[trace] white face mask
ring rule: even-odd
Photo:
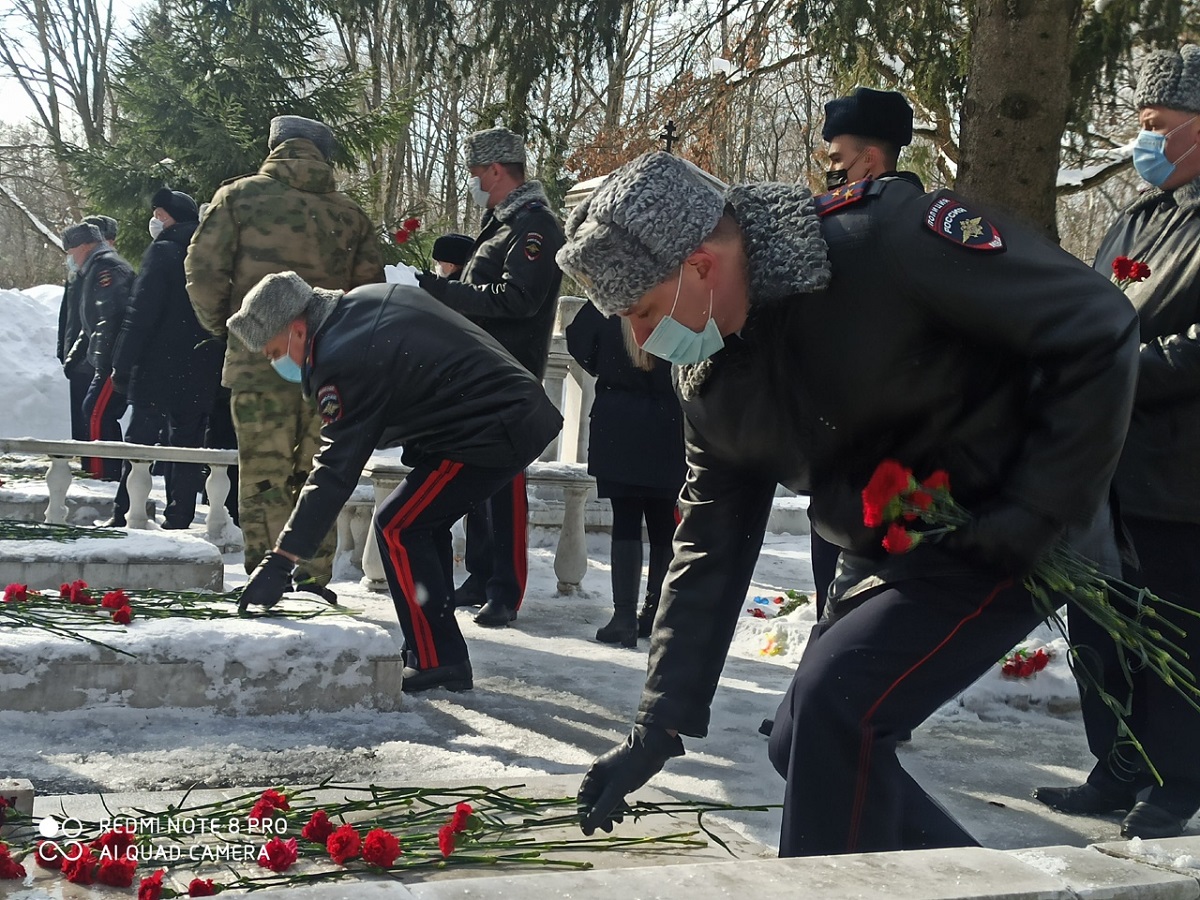
[[[468,182],[471,195],[475,204],[481,208],[487,208],[490,203],[490,196],[489,192],[482,189],[479,176],[472,176]]]
[[[148,230],[152,239],[156,239],[162,232],[164,228],[163,222],[155,217],[151,217],[148,224]]]

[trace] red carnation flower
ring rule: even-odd
[[[394,239],[397,244],[400,245],[407,243],[411,236],[409,231],[403,228],[396,230],[394,235]]]
[[[106,858],[101,860],[97,876],[97,882],[117,887],[131,887],[137,864],[136,858]]]
[[[190,882],[188,888],[188,897],[195,897],[212,896],[217,893],[217,889],[212,879],[201,879],[197,877]]]
[[[60,587],[60,597],[71,603],[82,605],[95,605],[95,601],[87,592],[87,583],[82,580],[77,580],[69,584],[62,584]]]
[[[138,891],[138,900],[159,900],[162,894],[163,886],[162,881],[166,870],[160,869],[151,875],[143,878],[140,883]]]
[[[1129,279],[1135,262],[1126,256],[1117,256],[1112,262],[1112,269],[1114,278],[1119,282]]]
[[[124,858],[130,855],[129,851],[133,846],[135,842],[133,831],[122,827],[102,833],[99,837],[92,841],[90,846],[94,849],[101,851],[107,851],[101,855],[113,858]]]
[[[401,852],[400,840],[386,830],[376,828],[368,833],[362,845],[362,857],[365,862],[383,868],[389,868]]]
[[[23,602],[28,600],[30,594],[26,584],[10,583],[5,587],[3,598],[3,602]]]
[[[898,555],[908,552],[918,541],[915,534],[907,530],[902,526],[893,522],[889,527],[882,543],[886,551],[891,554]]]
[[[940,469],[935,471],[921,483],[921,487],[927,492],[934,493],[941,491],[949,493],[951,489],[950,484],[950,479],[948,473]]]
[[[320,844],[325,844],[329,837],[334,832],[334,827],[330,821],[326,812],[322,809],[314,812],[309,821],[301,830],[301,835],[307,840]]]
[[[130,625],[132,618],[132,608],[127,605],[114,610],[112,614],[112,621],[117,624]]]
[[[281,810],[290,810],[289,802],[286,796],[282,793],[273,789],[266,789],[260,797],[260,800],[269,803],[274,807]]]
[[[327,850],[335,863],[342,865],[348,860],[355,858],[359,853],[361,846],[361,839],[356,830],[350,824],[343,824],[332,833],[326,843]]]
[[[64,862],[59,846],[53,841],[39,841],[34,854],[35,861],[39,867],[52,870],[61,871]]]
[[[444,858],[448,858],[455,850],[455,833],[449,824],[440,828],[438,834],[438,840],[440,852]]]
[[[64,877],[69,881],[76,884],[89,885],[93,883],[98,860],[91,848],[84,848],[80,845],[82,851],[76,859],[70,860],[63,856],[61,871]]]
[[[421,225],[420,219],[415,217],[411,217],[404,220],[402,227],[405,231],[412,232],[418,230]]]
[[[1137,261],[1133,261],[1129,277],[1131,281],[1138,282],[1145,280],[1151,273],[1150,267],[1145,262]]]
[[[459,833],[465,831],[468,826],[470,817],[473,813],[473,808],[469,803],[461,802],[456,806],[455,811],[451,819],[450,824],[455,833]]]
[[[0,880],[11,880],[22,879],[26,877],[27,873],[23,865],[19,863],[11,857],[7,849],[4,849],[0,854]]]
[[[912,484],[912,472],[894,460],[884,460],[879,464],[862,493],[864,516],[864,524],[870,527],[879,527],[890,517],[886,514],[889,508]]]
[[[130,599],[124,591],[120,589],[104,593],[101,603],[102,608],[119,609],[130,604]]]
[[[284,840],[275,835],[263,847],[259,854],[258,865],[279,873],[286,871],[290,866],[296,862],[298,857],[297,842],[295,838]]]
[[[768,617],[762,609],[757,607],[753,607],[748,609],[747,611],[752,617],[764,619]]]

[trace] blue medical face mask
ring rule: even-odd
[[[289,330],[288,345],[285,354],[271,361],[271,365],[277,373],[287,382],[298,384],[302,382],[303,374],[301,367],[290,356],[290,347],[292,336]]]
[[[696,332],[672,318],[679,299],[682,283],[683,266],[681,264],[679,280],[671,312],[662,318],[642,345],[642,350],[676,365],[695,364],[712,356],[724,346],[724,341],[712,315],[712,295],[710,291],[710,304],[708,320],[702,332]]]
[[[1145,130],[1140,130],[1133,152],[1133,162],[1136,170],[1143,179],[1153,185],[1160,187],[1171,177],[1179,163],[1197,148],[1195,143],[1173,163],[1167,158],[1165,150],[1169,137],[1195,120],[1194,116],[1164,135]]]

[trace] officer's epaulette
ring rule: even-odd
[[[815,210],[818,216],[825,216],[837,210],[862,201],[867,195],[868,189],[872,183],[870,179],[865,179],[853,183],[841,186],[818,196],[814,198]]]

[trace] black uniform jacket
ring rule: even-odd
[[[946,191],[926,195],[908,181],[892,179],[838,189],[859,194],[845,204],[818,197],[833,276],[827,290],[756,304],[755,271],[785,272],[779,254],[788,254],[787,235],[801,231],[793,206],[767,221],[738,214],[747,246],[752,296],[749,323],[710,362],[676,372],[683,394],[689,473],[681,497],[682,516],[650,655],[649,674],[637,720],[701,737],[706,733],[711,700],[758,555],[777,481],[811,496],[813,528],[856,561],[857,582],[844,593],[910,578],[970,571],[970,563],[929,542],[900,557],[887,557],[881,546],[882,531],[863,526],[861,492],[881,459],[896,458],[922,479],[938,468],[948,471],[955,498],[969,510],[1000,499],[1021,503],[1063,524],[1087,524],[1105,500],[1127,425],[1135,378],[1136,321],[1129,303],[1109,281],[1032,231],[987,214]]]
[[[114,385],[126,393],[130,401],[136,404],[165,405],[185,392],[195,395],[195,403],[205,410],[211,407],[215,395],[225,348],[223,342],[216,341],[198,322],[186,288],[184,260],[196,223],[180,222],[165,229],[146,249],[132,291],[129,305],[113,356]]]
[[[420,284],[454,310],[481,326],[538,378],[544,377],[562,274],[554,258],[564,241],[563,228],[551,211],[540,184],[529,181],[513,191],[504,201],[486,214],[473,254],[456,281],[424,275]]]
[[[76,276],[74,285],[78,285],[80,330],[64,364],[68,369],[78,359],[85,358],[101,374],[106,375],[110,372],[114,347],[124,320],[134,276],[131,266],[112,249],[103,247],[94,251],[85,261]]]
[[[1126,288],[1140,320],[1139,376],[1135,403],[1125,448],[1116,473],[1115,484],[1123,513],[1167,521],[1200,523],[1200,251],[1200,184],[1194,183],[1172,192],[1153,191],[1130,206],[1116,221],[1103,240],[1095,260],[1096,270],[1110,277],[1112,260],[1122,255],[1148,264],[1152,272],[1146,280]]]
[[[534,460],[559,431],[563,421],[539,382],[490,336],[416,287],[380,284],[360,287],[344,295],[313,337],[304,389],[314,395],[322,421],[322,444],[296,507],[279,541],[280,548],[304,558],[313,554],[358,482],[363,466],[376,448],[403,445],[406,465],[445,459],[481,467],[518,470]]]

